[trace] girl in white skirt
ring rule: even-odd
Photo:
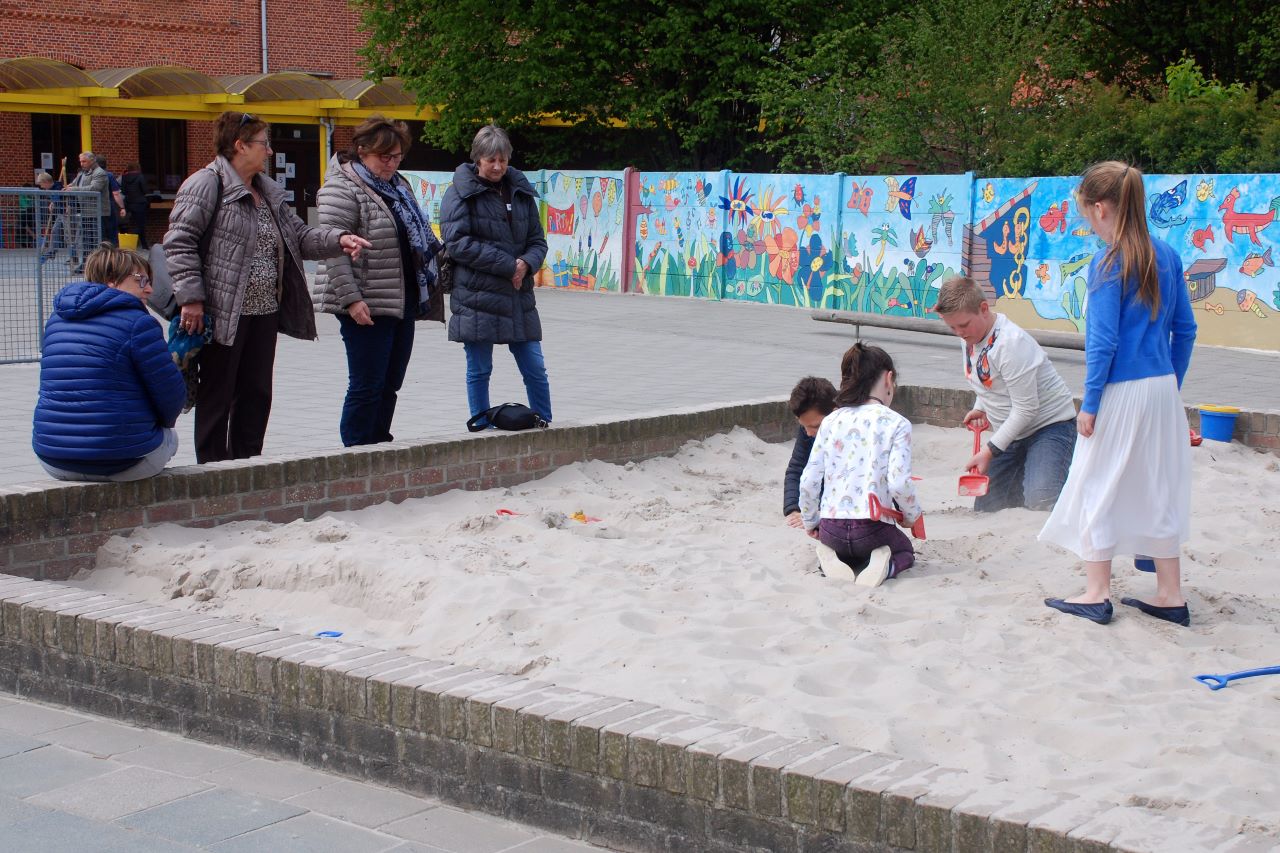
[[[1179,390],[1190,360],[1196,329],[1180,257],[1170,245],[1149,236],[1141,171],[1118,161],[1106,161],[1088,168],[1076,193],[1077,206],[1107,248],[1093,257],[1088,276],[1085,391],[1076,426],[1079,434],[1066,484],[1039,538],[1071,550],[1086,562],[1086,590],[1072,599],[1046,598],[1047,606],[1106,625],[1114,614],[1110,599],[1111,563],[1116,554],[1154,557],[1157,585],[1154,597],[1148,601],[1125,597],[1120,603],[1174,624],[1189,625],[1190,618],[1180,581],[1180,546],[1189,538],[1191,462],[1188,425]]]

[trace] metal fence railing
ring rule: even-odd
[[[80,278],[85,258],[101,241],[100,195],[90,191],[44,191],[32,189],[0,187],[0,364],[38,361],[45,322],[52,311],[54,297],[63,286]]]

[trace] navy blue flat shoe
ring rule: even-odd
[[[1047,598],[1044,602],[1047,606],[1065,613],[1081,617],[1099,624],[1106,624],[1111,621],[1113,614],[1113,606],[1109,600],[1099,603],[1071,603],[1059,598]]]
[[[1134,562],[1134,568],[1140,571],[1154,573],[1156,570],[1155,564],[1153,559],[1145,557],[1135,557]]]
[[[1186,604],[1176,607],[1158,607],[1134,598],[1126,597],[1119,602],[1123,605],[1136,608],[1150,616],[1185,627],[1190,625],[1189,609]]]

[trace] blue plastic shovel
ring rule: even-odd
[[[1280,666],[1273,666],[1237,672],[1225,675],[1198,675],[1193,678],[1215,691],[1224,688],[1231,681],[1255,676],[1280,674]]]

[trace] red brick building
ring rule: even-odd
[[[120,174],[129,163],[138,162],[152,190],[170,198],[180,181],[213,158],[212,121],[223,109],[245,110],[272,122],[276,161],[304,219],[312,206],[329,150],[349,144],[351,127],[375,110],[409,120],[419,115],[395,80],[376,86],[367,80],[357,52],[364,42],[356,13],[342,0],[206,0],[196,3],[155,0],[117,0],[113,3],[0,1],[0,186],[29,185],[42,167],[56,176],[63,156],[73,177],[78,153],[86,148],[108,158],[111,170]],[[453,168],[457,157],[416,144],[404,168]],[[155,202],[149,231],[162,226],[167,201]]]

